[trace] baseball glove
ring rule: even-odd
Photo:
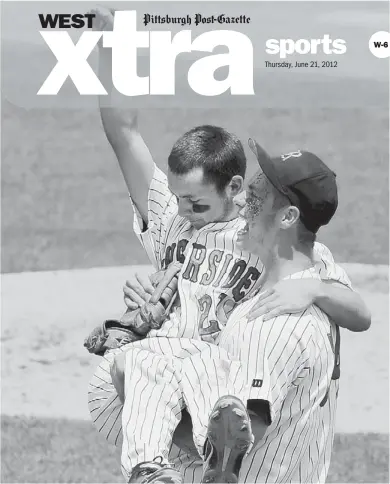
[[[137,334],[129,328],[125,327],[122,323],[116,320],[107,320],[101,325],[95,328],[85,340],[84,342],[84,346],[89,352],[99,356],[103,356],[107,350],[114,349],[129,343],[142,339],[143,337]]]
[[[108,350],[117,348],[124,345],[144,338],[151,329],[159,329],[168,316],[171,308],[177,297],[178,274],[181,268],[181,263],[172,263],[166,271],[160,271],[152,277],[152,283],[156,288],[149,301],[144,304],[141,308],[134,310],[128,310],[119,321],[115,320],[107,320],[101,325],[94,329],[84,342],[84,347],[91,353],[101,356]]]

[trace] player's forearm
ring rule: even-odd
[[[366,331],[371,326],[371,315],[369,310],[359,294],[347,288],[340,287],[340,284],[326,283],[322,282],[319,286],[318,292],[313,302],[318,306],[338,325],[351,331],[356,332]]]
[[[147,224],[148,220],[148,199],[149,189],[153,178],[155,166],[150,152],[138,130],[134,129],[134,121],[131,117],[131,113],[126,120],[126,112],[120,113],[118,109],[104,108],[101,111],[102,122],[108,140],[113,149],[119,164],[125,183],[134,203],[139,211],[142,218]]]
[[[100,47],[99,54],[99,76],[105,87],[109,96],[101,96],[99,99],[101,119],[106,136],[118,160],[121,171],[128,190],[144,221],[148,222],[148,195],[149,189],[154,173],[154,162],[150,152],[138,130],[137,119],[137,112],[133,110],[113,107],[114,102],[111,95],[113,90],[112,81],[112,49]]]

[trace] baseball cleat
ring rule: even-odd
[[[205,446],[203,477],[200,483],[237,483],[243,459],[253,443],[253,437],[250,419],[246,408],[241,400],[233,396],[224,396],[218,400],[210,416]]]
[[[162,463],[162,459],[157,463],[157,457],[154,461],[137,464],[132,470],[128,483],[153,484],[183,484],[184,480],[181,474],[171,465]]]

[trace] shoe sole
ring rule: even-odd
[[[213,449],[211,455],[210,462],[206,462],[204,472],[201,483],[237,483],[239,471],[244,457],[253,442],[250,419],[246,408],[242,402],[237,398],[228,396],[220,399],[214,408],[209,420],[207,438]]]

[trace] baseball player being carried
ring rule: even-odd
[[[315,304],[340,326],[356,331],[366,330],[371,321],[367,309],[358,294],[344,289],[351,286],[345,272],[335,264],[329,251],[322,244],[314,243],[315,232],[301,223],[296,225],[299,241],[314,244],[312,256],[317,277],[284,279],[270,278],[256,249],[253,253],[238,245],[239,234],[245,225],[233,200],[242,190],[246,167],[246,159],[242,145],[236,137],[221,128],[204,126],[192,129],[180,138],[174,146],[168,160],[168,178],[157,168],[137,128],[135,116],[125,111],[102,107],[101,114],[106,134],[116,154],[135,209],[135,230],[156,270],[167,269],[175,261],[182,266],[177,276],[178,295],[161,327],[149,331],[154,312],[151,306],[126,315],[129,329],[128,340],[134,342],[105,353],[89,387],[89,406],[95,426],[110,441],[118,445],[122,443],[122,468],[128,482],[154,482],[158,479],[182,479],[166,464],[170,458],[178,467],[187,482],[199,481],[202,476],[202,458],[214,444],[210,433],[205,449],[208,420],[214,405],[221,396],[231,394],[245,403],[249,398],[244,391],[254,383],[253,389],[266,388],[261,372],[256,371],[256,352],[246,339],[248,356],[231,349],[231,341],[240,337],[243,325],[226,325],[234,309],[255,294],[267,280],[267,291],[261,293],[250,307],[252,318],[265,311],[264,304],[271,310],[261,321],[279,314],[303,311]],[[168,457],[173,433],[181,420],[184,407],[190,412],[198,459],[177,448]],[[98,10],[96,20],[112,29],[112,15],[107,11]],[[252,474],[260,471],[260,462],[255,458],[244,481],[253,482]],[[294,251],[285,244],[279,247],[288,259],[299,251],[293,246]],[[101,67],[109,56],[109,50],[103,48],[100,55]],[[317,427],[300,434],[301,440],[309,439]],[[237,478],[237,463],[244,457],[241,450],[231,474]],[[285,157],[286,161],[302,158],[298,152]],[[272,239],[273,232],[263,231],[264,242]],[[215,471],[212,457],[208,462],[207,472]],[[183,432],[191,441],[191,426]],[[150,296],[137,288],[142,300]],[[151,305],[160,301],[161,289]],[[252,415],[252,427],[260,418]],[[253,372],[245,374],[244,368],[251,367]],[[244,452],[248,451],[249,442],[247,437]],[[248,463],[256,447],[243,463]],[[248,197],[248,211],[253,200]],[[250,437],[250,423],[245,431]],[[127,295],[135,294],[128,287]],[[254,337],[253,345],[261,343]],[[227,349],[220,344],[226,341]],[[161,462],[153,461],[161,456]]]

